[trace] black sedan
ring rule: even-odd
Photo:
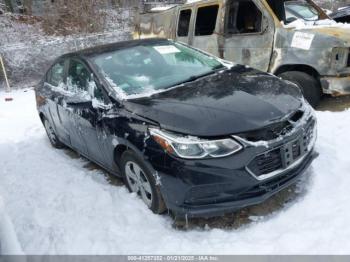
[[[261,202],[294,183],[310,164],[314,156],[313,149],[316,137],[316,121],[312,109],[304,99],[298,87],[289,82],[285,82],[274,76],[240,65],[234,65],[180,43],[161,39],[152,39],[116,43],[65,55],[57,59],[48,71],[36,91],[37,109],[52,145],[57,148],[68,146],[115,175],[122,177],[129,190],[139,195],[145,204],[155,213],[161,213],[168,209],[178,217],[215,216]]]

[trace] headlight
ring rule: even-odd
[[[227,156],[235,153],[242,149],[242,146],[233,139],[207,140],[203,140],[196,137],[189,137],[181,136],[156,129],[150,129],[150,134],[159,145],[167,152],[171,154],[174,154],[182,158],[189,159],[197,159],[209,157],[217,158]]]

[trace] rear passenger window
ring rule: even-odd
[[[179,37],[183,37],[188,36],[190,23],[191,19],[191,15],[192,11],[189,9],[187,10],[182,10],[180,13],[178,25],[178,31],[177,33]]]
[[[214,6],[210,6],[202,7],[198,8],[196,22],[195,35],[198,36],[211,35],[213,34],[215,29],[218,12],[219,6],[217,5],[212,5]]]
[[[262,31],[262,13],[255,4],[252,0],[231,0],[229,3],[229,13],[227,21],[227,33],[232,34],[241,34],[254,33],[258,33]]]
[[[47,79],[48,83],[52,85],[57,87],[58,86],[62,83],[64,82],[64,61],[61,61],[59,62],[53,66],[48,74],[48,78]]]

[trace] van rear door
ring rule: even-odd
[[[201,49],[210,53],[216,56],[220,57],[218,41],[220,36],[219,31],[220,26],[218,21],[220,21],[219,16],[220,4],[217,2],[211,2],[209,3],[198,4],[196,11],[196,15],[194,23],[193,41],[190,44],[195,47]]]
[[[194,9],[190,7],[186,7],[188,8],[183,8],[179,10],[177,23],[176,36],[176,40],[180,42],[182,42],[186,44],[190,44],[191,42],[191,38],[193,30]]]

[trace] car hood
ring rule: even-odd
[[[348,47],[350,43],[350,25],[348,24],[338,23],[332,20],[322,20],[318,21],[314,24],[308,24],[306,21],[305,24],[299,20],[297,20],[294,24],[296,28],[293,30],[311,34],[317,34],[313,42],[313,48],[324,48],[325,46],[329,46],[340,47],[344,46]],[[287,26],[293,26],[293,22]]]
[[[314,31],[324,35],[330,36],[343,41],[347,43],[344,44],[350,44],[350,25],[347,27],[337,27],[333,26],[327,27],[322,27],[313,29]]]
[[[172,131],[184,134],[207,137],[221,136],[259,129],[278,121],[301,107],[302,102],[300,90],[294,85],[283,81],[276,77],[252,69],[248,69],[243,66],[236,66],[229,70],[224,70],[218,73],[176,87],[161,93],[148,97],[125,101],[124,107],[134,113],[159,123],[160,127]]]

